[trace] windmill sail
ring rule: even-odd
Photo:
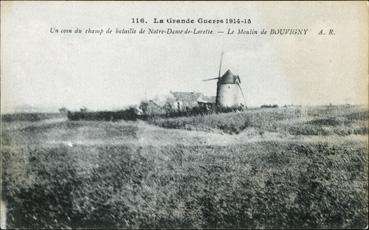
[[[215,78],[205,79],[202,81],[207,81],[220,79],[217,77]]]
[[[221,76],[221,72],[222,64],[223,59],[224,51],[222,51],[220,61],[219,69],[218,78],[222,77]]]
[[[244,94],[242,89],[239,83],[237,81],[236,85],[237,84],[239,88],[243,98],[244,104],[246,107],[246,102]]]
[[[224,52],[222,51],[220,60],[219,69],[218,77],[214,78],[211,78],[203,80],[203,81],[216,80],[218,79],[218,81],[221,77],[221,71],[223,58]]]

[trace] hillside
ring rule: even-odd
[[[368,208],[368,111],[360,106],[345,107],[325,107],[258,109],[244,112],[178,118],[156,119],[148,121],[124,122],[69,121],[62,118],[56,118],[37,121],[2,122],[2,145],[3,187],[8,210],[7,221],[9,227],[54,228],[79,227],[162,228],[171,227],[212,228],[269,228],[273,227],[326,228],[362,228],[367,224]]]

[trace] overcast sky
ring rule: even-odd
[[[223,73],[228,69],[240,76],[248,105],[253,106],[264,104],[318,104],[367,103],[368,78],[368,10],[365,2],[277,2],[198,2],[142,2],[1,2],[1,106],[3,112],[12,112],[15,107],[25,105],[54,108],[65,106],[70,109],[77,109],[83,106],[93,110],[118,108],[171,91],[197,91],[209,95],[216,95],[216,81],[203,82],[202,79],[217,77],[218,73],[220,54],[224,50]],[[309,29],[308,35],[280,36],[233,36],[224,34],[208,35],[115,35],[115,28],[131,28],[208,28],[216,30],[226,30],[226,28],[263,29]],[[152,17],[165,18],[171,17],[176,18],[250,18],[253,22],[249,25],[157,25],[151,23]],[[54,27],[59,29],[68,28],[113,29],[113,35],[79,34],[52,34],[49,29]],[[318,36],[319,29],[334,29],[335,36]],[[145,18],[149,23],[143,25],[131,24],[131,17]]]

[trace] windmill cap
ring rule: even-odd
[[[239,81],[239,76],[237,75],[235,75],[228,69],[222,76],[220,80],[221,83],[224,84],[234,84],[238,81],[237,80]]]

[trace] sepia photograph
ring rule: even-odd
[[[343,2],[309,1],[261,1],[253,2],[223,1],[126,1],[1,1],[1,180],[0,229],[329,229],[368,229],[368,3],[364,1]]]

